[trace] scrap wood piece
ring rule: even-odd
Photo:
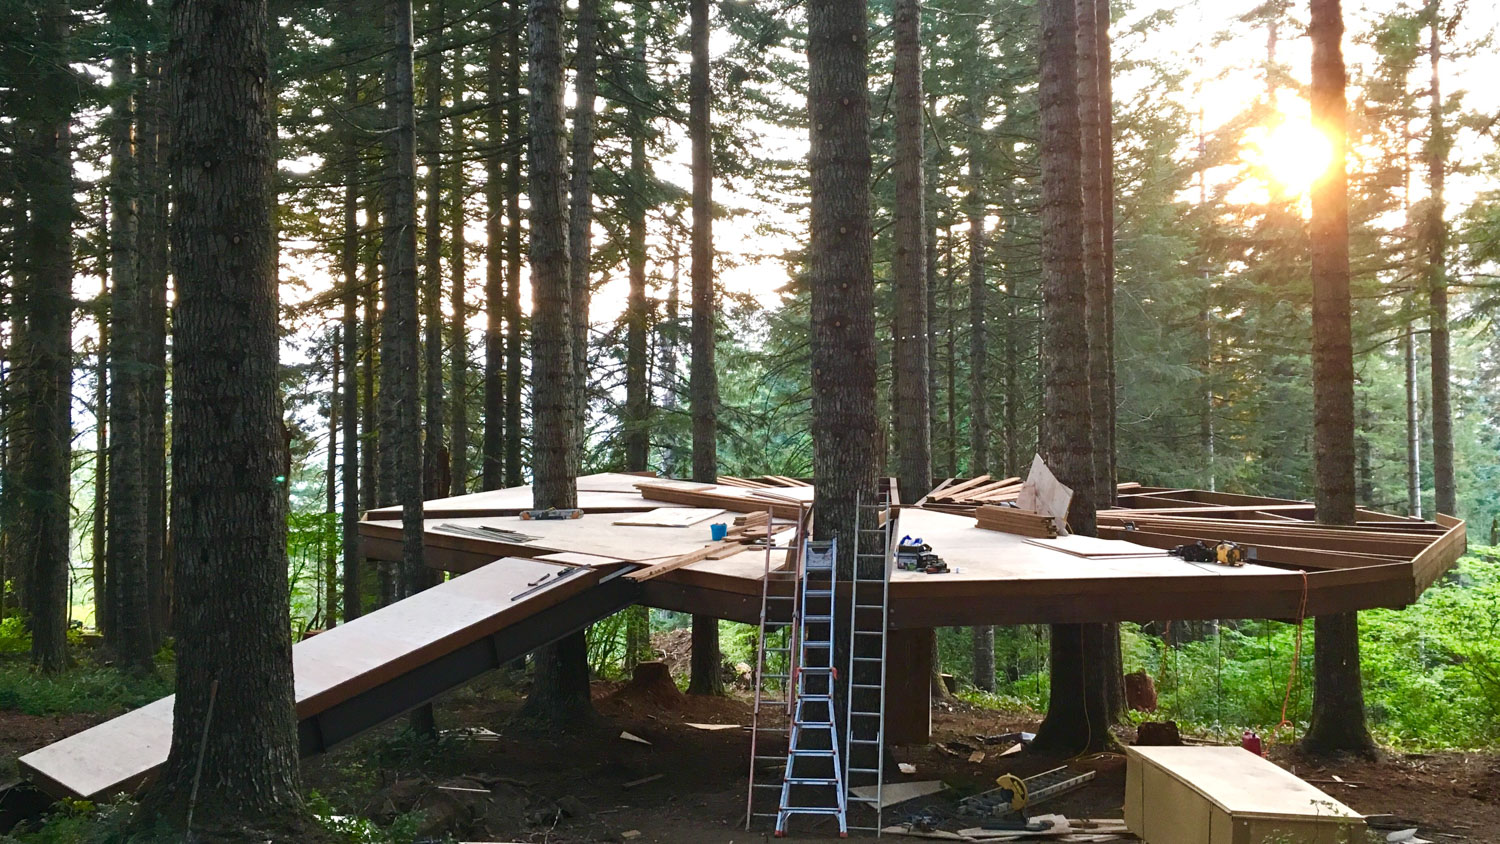
[[[1165,556],[1162,550],[1115,539],[1103,539],[1079,535],[1070,535],[1049,539],[1026,539],[1028,544],[1083,558],[1126,558],[1141,557],[1152,558]]]
[[[1057,479],[1039,454],[1034,456],[1031,468],[1016,500],[1016,505],[1022,509],[1038,512],[1053,518],[1059,535],[1067,535],[1066,521],[1069,508],[1074,492]]]
[[[743,725],[735,724],[718,724],[700,723],[684,722],[684,726],[703,731],[712,731],[735,730],[741,729]]]
[[[986,756],[985,751],[980,750],[976,750],[968,756],[968,761],[975,764],[982,763]]]
[[[937,840],[972,842],[978,840],[973,838],[946,831],[924,831],[913,829],[912,824],[903,824],[886,827],[881,829],[881,834],[888,834]]]
[[[658,773],[624,783],[621,786],[622,789],[631,789],[646,784],[660,780],[664,778],[666,774]]]
[[[880,809],[921,797],[937,793],[947,788],[946,784],[939,780],[886,783],[881,788],[873,785],[850,788],[849,793],[859,797],[870,799],[875,797],[878,789],[880,797]]]
[[[651,742],[634,734],[627,731],[622,731],[619,738],[623,740],[648,746],[651,746]]]
[[[715,554],[730,551],[737,553],[743,549],[738,542],[726,540],[713,543],[697,550],[671,558],[665,561],[626,574],[625,577],[639,582],[643,582],[691,564],[713,558]]]

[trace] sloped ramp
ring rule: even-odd
[[[593,569],[519,558],[505,558],[294,645],[293,652],[300,750],[305,755],[326,751],[339,743],[395,717],[471,679],[636,602],[640,587],[617,570]],[[94,799],[138,788],[166,761],[171,741],[173,698],[167,697],[19,758],[21,774],[52,798]]]

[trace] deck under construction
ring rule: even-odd
[[[794,478],[768,477],[700,484],[608,472],[578,479],[579,519],[530,521],[519,515],[532,506],[531,489],[521,487],[426,502],[424,546],[428,565],[457,574],[442,584],[293,646],[301,751],[319,753],[517,657],[635,603],[751,623],[758,621],[767,561],[763,543],[788,531],[813,500],[813,487]],[[1361,510],[1358,526],[1317,526],[1309,503],[1193,490],[1121,485],[1120,507],[1100,512],[1100,537],[1032,537],[980,527],[975,512],[1016,497],[1019,480],[982,478],[946,481],[921,501],[897,509],[900,533],[920,537],[948,562],[947,574],[896,571],[889,584],[889,676],[926,676],[931,660],[930,628],[955,625],[1228,618],[1292,618],[1410,604],[1459,558],[1466,546],[1463,522],[1438,515],[1436,523]],[[170,743],[172,704],[170,697],[20,757],[21,773],[52,797],[96,798],[136,788],[164,763]],[[891,744],[926,740],[927,683],[894,683],[887,707]],[[389,508],[370,512],[360,526],[361,548],[371,562],[400,559],[400,512]],[[1187,562],[1165,550],[1196,540],[1239,542],[1253,550],[1253,560],[1239,567]],[[724,541],[711,538],[709,525],[737,519]]]

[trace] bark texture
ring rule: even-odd
[[[418,337],[415,122],[414,107],[413,34],[411,0],[387,0],[387,22],[390,44],[385,75],[388,122],[386,134],[384,229],[382,252],[385,278],[380,346],[380,437],[381,491],[402,508],[403,537],[401,597],[412,592],[423,569],[422,520],[422,445],[418,380]]]
[[[505,326],[508,302],[505,297],[505,209],[507,186],[503,176],[504,158],[498,148],[502,141],[515,142],[515,136],[507,134],[505,102],[507,18],[499,6],[492,11],[486,70],[487,95],[490,103],[485,113],[485,129],[489,144],[497,149],[485,158],[486,241],[485,246],[485,297],[486,327],[484,337],[483,402],[484,425],[481,448],[481,488],[485,490],[499,489],[505,485],[506,380],[505,367]]]
[[[568,268],[571,292],[570,315],[572,336],[575,413],[575,459],[582,461],[587,433],[587,412],[589,383],[588,350],[590,283],[590,247],[593,210],[592,180],[595,108],[598,85],[597,70],[598,58],[596,50],[599,0],[580,0],[576,31],[577,43],[575,55],[575,106],[573,116],[568,244],[570,256]]]
[[[1309,228],[1313,305],[1313,363],[1315,503],[1319,523],[1352,526],[1356,519],[1354,381],[1351,317],[1346,146],[1346,77],[1341,45],[1344,28],[1339,0],[1312,0],[1309,33],[1313,48],[1310,96],[1313,124],[1327,136],[1336,153],[1331,167],[1313,184]],[[1374,752],[1374,744],[1366,728],[1360,667],[1357,614],[1351,613],[1315,619],[1315,690],[1310,726],[1302,746],[1312,752]]]
[[[67,62],[67,3],[48,3],[38,9],[36,50],[48,63],[37,82],[46,95],[37,97],[32,120],[24,121],[19,159],[30,219],[26,224],[23,271],[18,274],[19,288],[13,292],[19,326],[12,340],[15,425],[19,432],[18,466],[7,466],[6,481],[19,480],[17,531],[9,537],[12,559],[24,561],[17,573],[24,584],[24,607],[30,615],[32,665],[47,674],[62,670],[68,663],[66,639],[69,589],[72,349],[71,336],[73,258],[71,228],[74,213],[71,122],[77,84]]]
[[[1425,11],[1429,18],[1429,42],[1428,55],[1431,73],[1429,117],[1430,129],[1425,152],[1427,161],[1429,194],[1424,223],[1427,258],[1427,283],[1429,298],[1429,311],[1431,379],[1431,419],[1433,446],[1433,470],[1436,512],[1451,515],[1457,511],[1452,420],[1450,361],[1450,332],[1448,324],[1447,235],[1444,200],[1446,160],[1449,144],[1445,124],[1441,84],[1441,0],[1430,0]]]
[[[921,53],[921,0],[897,0],[894,6],[895,57],[893,70],[895,142],[894,172],[896,191],[894,230],[893,290],[895,299],[895,429],[898,448],[899,488],[903,502],[914,503],[932,486],[930,367],[929,286],[926,202]]]
[[[648,357],[648,332],[649,328],[646,277],[647,259],[646,243],[647,177],[646,142],[647,120],[644,107],[649,81],[645,65],[647,16],[641,11],[636,16],[632,46],[633,63],[628,77],[632,96],[628,111],[630,153],[625,202],[627,213],[627,255],[629,290],[625,315],[626,331],[626,410],[623,433],[626,469],[630,471],[645,471],[649,463],[651,404]],[[627,647],[627,658],[633,652]]]
[[[424,63],[423,123],[424,163],[426,170],[426,190],[422,245],[423,261],[421,293],[423,338],[422,343],[422,378],[423,406],[422,459],[423,499],[435,499],[445,496],[451,484],[449,456],[444,444],[445,402],[443,374],[442,254],[443,192],[444,171],[441,149],[441,118],[443,87],[442,52],[444,0],[436,0],[430,6],[433,31]],[[418,587],[415,581],[425,579],[425,572],[410,572],[414,591]]]
[[[146,563],[147,523],[144,454],[144,412],[143,311],[139,275],[139,206],[135,139],[134,54],[128,47],[118,49],[111,61],[111,88],[115,93],[110,112],[110,258],[113,289],[111,301],[111,417],[113,424],[110,451],[109,529],[107,575],[112,613],[110,646],[120,664],[132,671],[147,672],[153,670],[149,594]],[[115,14],[123,18],[134,17],[128,7],[115,7]]]
[[[983,97],[971,93],[968,110],[971,125],[969,135],[969,190],[966,201],[969,224],[969,253],[968,260],[970,340],[969,354],[970,456],[969,475],[976,477],[988,473],[990,466],[989,442],[991,434],[989,417],[988,340],[987,310],[986,247],[983,153],[985,137],[981,123],[984,110]]]
[[[1070,529],[1084,535],[1095,535],[1095,477],[1088,339],[1085,324],[1088,290],[1082,257],[1082,151],[1078,89],[1076,4],[1071,0],[1044,0],[1041,4],[1041,83],[1040,87],[1042,192],[1042,337],[1043,417],[1041,453],[1061,482],[1075,490],[1069,513]],[[1037,733],[1036,746],[1068,753],[1110,747],[1107,693],[1102,677],[1103,629],[1100,625],[1053,625],[1051,687],[1048,713]]]
[[[534,508],[568,508],[576,506],[575,418],[577,408],[573,362],[568,233],[568,212],[565,199],[567,172],[564,154],[562,0],[531,0],[528,6],[530,135],[530,261],[533,304],[532,360],[533,474]],[[525,718],[564,725],[592,715],[589,695],[586,640],[580,631],[535,652],[533,688],[520,713]]]
[[[708,0],[689,0],[689,35],[691,54],[689,81],[689,130],[692,160],[691,308],[692,314],[689,386],[692,423],[692,479],[703,484],[717,481],[717,427],[718,391],[715,357],[716,323],[712,195],[713,173],[709,75],[710,9]],[[709,616],[693,616],[689,689],[690,694],[719,694],[723,693],[717,619]]]
[[[265,4],[251,0],[208,0],[172,6],[169,55],[175,197],[172,232],[172,258],[177,294],[173,366],[175,613],[178,634],[172,742],[167,763],[140,807],[140,820],[186,830],[192,815],[196,834],[285,838],[301,821],[285,548],[285,442],[282,435],[278,366],[276,246],[273,232],[274,160]],[[190,798],[201,757],[202,774],[195,805]]]

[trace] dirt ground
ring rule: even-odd
[[[416,839],[492,842],[715,844],[769,840],[767,831],[743,829],[750,735],[740,728],[706,732],[686,724],[748,725],[751,711],[742,691],[725,698],[704,699],[596,683],[597,722],[573,734],[542,734],[513,722],[522,690],[502,675],[493,675],[438,702],[436,718],[445,735],[436,743],[411,742],[399,720],[304,765],[304,783],[340,809],[385,821],[418,809],[425,819]],[[1380,829],[1418,828],[1429,841],[1500,843],[1500,753],[1389,753],[1380,762],[1307,760],[1285,747],[1274,747],[1270,757],[1371,818]],[[1124,784],[1124,758],[1111,754],[1068,760],[1024,752],[1000,756],[1010,743],[999,736],[1036,727],[1034,719],[955,703],[936,707],[932,745],[895,749],[895,759],[917,767],[908,780],[943,780],[949,791],[886,809],[885,823],[899,823],[920,815],[940,821],[953,818],[958,797],[990,788],[996,776],[1008,772],[1025,776],[1063,764],[1097,772],[1089,786],[1045,804],[1039,810],[1076,817],[1120,818]],[[0,750],[13,772],[15,756],[98,722],[98,716],[39,717],[0,712]],[[808,841],[836,841],[831,824],[794,819],[793,838]],[[494,733],[480,738],[460,735],[463,728],[483,728]],[[976,750],[986,754],[978,764],[967,761]],[[626,731],[650,744],[621,739]]]
[[[634,841],[679,844],[764,841],[769,833],[743,829],[749,737],[745,730],[702,731],[687,723],[749,724],[749,707],[743,696],[715,699],[641,693],[612,684],[595,684],[596,724],[573,735],[541,734],[515,725],[510,718],[518,706],[517,690],[497,677],[457,693],[436,708],[440,728],[483,727],[498,734],[484,741],[448,735],[433,748],[402,744],[397,724],[305,765],[306,782],[339,805],[382,820],[416,808],[427,812],[426,835],[455,834],[461,841],[590,842]],[[1376,828],[1418,827],[1428,840],[1500,843],[1500,754],[1390,754],[1381,761],[1309,762],[1285,748],[1273,748],[1271,757],[1363,813],[1373,815]],[[1123,756],[1108,754],[1070,760],[1024,752],[1003,756],[1005,733],[1036,728],[1033,720],[957,703],[936,709],[932,745],[896,749],[896,759],[916,766],[911,781],[940,779],[951,787],[946,792],[886,809],[885,824],[899,823],[920,815],[939,820],[953,818],[958,797],[991,788],[995,777],[1006,772],[1026,776],[1063,764],[1097,772],[1088,787],[1048,802],[1039,810],[1076,817],[1120,818],[1125,776]],[[835,841],[832,824],[796,818],[792,837],[809,841]],[[622,730],[646,740],[649,745],[619,738]],[[982,762],[968,762],[975,750],[986,752]]]

